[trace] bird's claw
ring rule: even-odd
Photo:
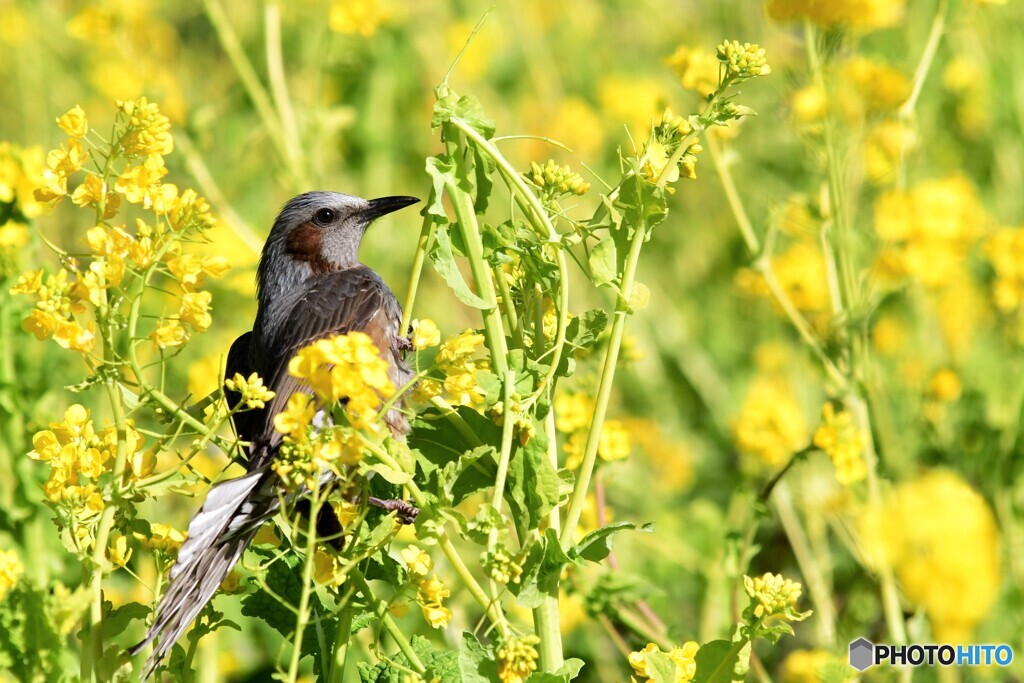
[[[398,499],[382,499],[374,497],[369,497],[368,502],[373,505],[389,512],[397,512],[397,522],[404,525],[410,525],[414,523],[420,511],[410,502]]]

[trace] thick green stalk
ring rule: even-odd
[[[420,659],[409,641],[388,612],[388,606],[387,602],[375,598],[370,587],[363,574],[357,569],[353,568],[350,572],[350,576],[357,588],[365,597],[386,631],[392,636],[399,648],[409,661],[413,669],[420,674],[425,673],[426,668]]]
[[[563,648],[560,625],[559,596],[545,595],[540,606],[532,610],[535,634],[541,639],[538,645],[540,671],[550,673],[558,670],[564,664]],[[558,469],[558,450],[554,411],[550,410],[545,419],[545,433],[548,439],[548,459],[553,468]],[[556,505],[550,512],[548,518],[548,526],[557,534],[560,529],[560,516],[559,509]]]
[[[423,222],[417,244],[407,291],[403,308],[403,316],[400,331],[403,335],[408,329],[413,319],[412,314],[424,265],[430,246],[436,224],[429,215],[424,215]],[[427,201],[429,206],[435,201],[436,193],[432,188]]]
[[[484,331],[494,370],[500,376],[504,376],[507,369],[507,346],[500,312],[498,308],[496,294],[489,267],[483,257],[482,242],[475,211],[469,194],[452,182],[447,182],[445,188],[451,200],[458,224],[461,230],[471,270],[476,286],[478,296],[490,307],[482,311]]]
[[[577,475],[565,520],[560,536],[562,548],[568,549],[572,544],[596,462],[598,446],[612,388],[627,317],[629,313],[627,306],[632,293],[634,280],[641,250],[648,232],[646,224],[635,225],[633,238],[623,271],[617,308],[615,312],[607,350],[604,358],[591,426],[588,434],[582,463],[577,471]]]
[[[351,626],[353,614],[352,600],[355,592],[350,586],[342,599],[343,604],[337,625],[336,636],[331,659],[331,663],[327,678],[328,683],[343,683],[351,637]]]
[[[317,538],[313,521],[317,519],[321,503],[319,496],[320,492],[320,479],[316,476],[311,494],[311,508],[309,516],[310,522],[306,531],[306,543],[301,592],[297,612],[295,639],[287,679],[291,683],[295,683],[298,678],[299,663],[301,659],[303,638],[309,619],[309,604],[312,591],[314,560]]]

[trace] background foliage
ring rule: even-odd
[[[498,6],[465,53],[450,79],[456,92],[475,94],[504,135],[544,136],[569,149],[534,138],[504,141],[501,149],[518,169],[551,158],[570,165],[593,185],[620,175],[618,149],[633,153],[667,106],[678,112],[699,111],[714,47],[725,37],[757,42],[767,50],[773,76],[743,86],[743,102],[759,114],[707,143],[696,172],[669,197],[670,218],[652,236],[637,275],[650,291],[650,304],[631,317],[609,417],[628,434],[630,457],[599,465],[595,503],[583,512],[590,529],[613,519],[655,523],[655,533],[620,534],[608,569],[593,569],[560,604],[566,652],[587,662],[583,680],[622,680],[630,671],[623,653],[647,642],[604,600],[643,598],[673,643],[727,637],[739,574],[774,571],[802,581],[812,615],[792,637],[761,653],[750,677],[842,681],[850,672],[827,664],[856,636],[892,642],[897,621],[911,641],[1007,642],[1024,653],[1024,545],[1020,418],[1024,408],[1022,175],[1024,107],[1014,65],[1023,62],[1020,5],[976,2],[856,2],[830,17],[823,2],[805,25],[798,2],[527,2]],[[0,140],[0,180],[0,201],[8,202],[62,139],[52,120],[77,103],[106,126],[115,100],[148,96],[172,121],[177,151],[166,158],[170,178],[205,195],[219,221],[198,251],[228,257],[233,269],[213,284],[213,324],[167,366],[167,385],[198,398],[216,389],[223,354],[254,317],[253,277],[259,248],[280,203],[299,192],[320,187],[366,196],[428,193],[423,160],[440,149],[430,125],[434,91],[487,5],[479,3],[296,2],[281,6],[236,2],[8,2],[0,2]],[[0,641],[0,653],[33,653],[35,671],[74,670],[79,604],[65,598],[81,581],[79,564],[65,550],[42,500],[47,468],[28,458],[32,434],[63,418],[69,403],[97,400],[64,388],[81,380],[80,358],[54,344],[39,344],[19,328],[31,302],[6,293],[21,271],[54,262],[42,239],[81,252],[84,230],[66,202],[52,212],[32,208],[31,232],[9,222],[0,229],[0,552],[13,551],[24,571],[0,568],[0,600],[17,577],[24,609],[42,609],[67,650],[41,644],[51,636],[20,630],[22,641]],[[261,681],[272,669],[281,639],[229,596],[214,603],[241,627],[204,637],[195,657],[202,676]],[[419,220],[401,213],[370,230],[361,256],[400,292],[405,291]],[[415,316],[435,319],[446,338],[478,322],[434,273],[422,282]],[[197,501],[168,495],[140,508],[144,517],[183,529]],[[116,604],[151,601],[142,585],[123,570],[110,576],[106,597]],[[583,361],[566,394],[587,396],[597,385],[597,362]],[[752,503],[763,486],[814,438],[764,506]],[[409,628],[449,646],[459,633],[435,630],[411,616]],[[149,582],[157,571],[141,545],[130,567]],[[198,468],[213,478],[227,461],[213,448]],[[594,212],[596,190],[568,207],[582,216]],[[615,305],[597,289],[577,310]],[[477,614],[456,584],[450,608]],[[116,642],[125,647],[142,637],[136,620]],[[963,677],[1002,679],[1006,670],[964,672]],[[839,414],[816,433],[827,400]],[[920,670],[923,681],[960,674]],[[274,72],[277,44],[285,73]]]

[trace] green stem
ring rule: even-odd
[[[309,604],[312,591],[314,560],[317,539],[314,522],[317,518],[320,508],[320,479],[316,476],[311,494],[310,522],[306,531],[306,543],[301,593],[297,611],[297,617],[293,648],[287,680],[291,683],[295,683],[298,678],[299,665],[302,655],[302,646],[305,630],[309,620]]]
[[[413,310],[424,265],[432,240],[436,224],[429,215],[424,214],[423,221],[412,266],[412,270],[403,308],[403,316],[399,334],[405,334],[411,324]],[[428,205],[432,204],[436,197],[436,192],[431,188],[428,200]]]
[[[271,94],[281,122],[283,138],[289,154],[300,171],[300,178],[304,184],[309,181],[304,167],[299,129],[288,91],[282,55],[280,8],[277,0],[270,0],[264,5],[265,41],[268,73]]]
[[[631,613],[625,610],[615,610],[614,618],[624,625],[631,631],[647,642],[655,643],[665,650],[671,650],[672,646],[666,634],[662,633],[656,633],[650,629],[648,625]]]
[[[382,600],[378,600],[374,597],[371,589],[363,574],[357,569],[353,568],[349,574],[358,589],[364,596],[384,628],[396,643],[408,660],[413,669],[422,676],[427,669],[420,659],[409,641],[388,612],[388,603]]]
[[[642,223],[636,226],[623,271],[617,308],[615,312],[607,350],[604,358],[591,426],[588,434],[582,463],[578,470],[566,518],[560,536],[561,545],[566,550],[572,544],[596,462],[599,441],[612,388],[628,312],[627,303],[632,293],[633,284],[641,250],[647,235],[647,226]]]
[[[540,657],[539,671],[553,673],[561,667],[564,662],[560,623],[559,596],[545,595],[541,604],[532,611],[535,633],[540,639],[538,649]],[[558,450],[554,411],[550,410],[545,419],[545,433],[548,439],[548,459],[553,468],[558,471]],[[560,529],[560,516],[559,509],[556,505],[548,515],[548,526],[557,534]]]
[[[481,236],[474,208],[469,194],[452,182],[448,182],[445,186],[452,203],[458,224],[461,230],[472,274],[475,281],[478,295],[489,307],[482,311],[484,325],[484,332],[496,374],[503,377],[507,369],[507,350],[501,315],[497,305],[496,295],[489,268],[483,257]],[[462,169],[462,164],[457,161],[457,167]],[[457,151],[452,157],[460,157]]]
[[[355,592],[350,586],[342,599],[342,606],[337,627],[336,636],[332,654],[331,663],[327,678],[328,683],[343,683],[344,679],[351,636],[351,626],[353,614],[352,600]]]
[[[785,482],[780,482],[774,489],[774,500],[780,521],[792,548],[801,572],[806,580],[818,620],[821,643],[828,649],[835,645],[835,613],[832,601],[832,592],[818,564],[793,503],[788,487]]]

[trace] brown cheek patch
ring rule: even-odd
[[[305,223],[295,228],[287,238],[287,252],[297,260],[306,262],[315,273],[323,273],[332,270],[331,265],[323,256],[321,246],[323,235],[321,229],[309,223]]]

